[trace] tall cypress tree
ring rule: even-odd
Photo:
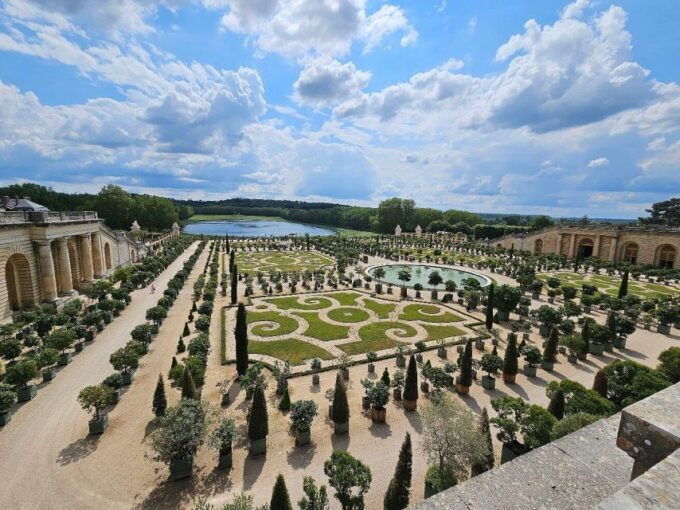
[[[284,478],[280,473],[276,479],[275,484],[273,488],[271,500],[269,508],[271,510],[292,510],[292,506],[285,482]]]
[[[607,328],[608,328],[610,333],[609,338],[609,342],[613,342],[613,341],[617,334],[616,332],[617,324],[617,319],[616,314],[612,309],[608,315],[606,323]]]
[[[479,430],[484,437],[488,448],[487,453],[484,459],[478,463],[473,464],[471,467],[471,474],[473,477],[493,468],[495,461],[493,445],[489,422],[488,412],[486,407],[482,409],[482,413],[479,420]]]
[[[231,274],[231,304],[233,305],[237,303],[238,298],[237,293],[238,295],[238,289],[237,268],[234,264]]]
[[[494,292],[494,284],[492,283],[489,288],[487,299],[486,316],[486,326],[487,330],[491,330],[493,327],[493,310],[495,305],[494,301],[495,299]]]
[[[592,389],[598,393],[598,394],[604,398],[607,398],[608,390],[608,379],[606,374],[601,368],[595,375]]]
[[[238,377],[245,375],[248,367],[248,346],[247,321],[245,305],[240,303],[237,309],[235,331],[235,339],[236,365]]]
[[[157,384],[154,394],[152,404],[152,408],[156,417],[164,416],[167,405],[167,401],[165,393],[163,376],[160,373]]]
[[[403,399],[409,401],[417,401],[419,396],[418,391],[418,377],[416,360],[413,354],[410,357],[406,375],[404,388]]]
[[[190,330],[187,322],[185,322],[185,323],[182,336],[184,336],[185,337],[190,335]]]
[[[348,422],[350,414],[344,378],[340,376],[340,373],[337,373],[336,377],[334,394],[333,397],[333,408],[332,419],[334,423],[343,424]]]
[[[268,434],[268,419],[266,401],[264,392],[261,386],[257,386],[254,392],[253,399],[248,418],[248,436],[251,441],[255,441],[265,439]]]
[[[590,341],[591,335],[590,331],[591,325],[591,318],[586,318],[581,332],[581,336],[583,341],[582,346],[582,350],[581,354],[586,354],[590,352]]]
[[[230,251],[229,264],[229,272],[232,273],[234,272],[235,262],[235,251],[233,250]]]
[[[564,417],[565,407],[565,396],[563,390],[559,387],[555,392],[550,400],[547,410],[556,418],[560,420]]]
[[[472,341],[469,339],[467,340],[461,361],[460,374],[458,381],[461,386],[471,387],[472,383]]]
[[[182,398],[196,399],[197,400],[199,399],[198,392],[195,385],[191,372],[187,366],[185,365],[183,373],[182,386]]]
[[[384,510],[403,510],[409,505],[412,471],[412,448],[410,434],[407,433],[401,448],[398,461],[395,470],[394,475],[390,482],[384,497]]]
[[[628,292],[628,291],[629,270],[625,270],[619,289],[618,294],[618,298],[621,299],[627,296]]]
[[[504,380],[514,382],[514,378],[518,372],[518,357],[519,355],[516,342],[516,336],[513,332],[508,335],[508,341],[504,357],[504,365],[503,370]]]
[[[225,235],[225,250],[228,254],[230,251],[230,245],[228,233],[226,234]]]
[[[550,335],[546,343],[543,353],[543,359],[548,362],[556,362],[558,349],[559,337],[557,328],[552,328]]]

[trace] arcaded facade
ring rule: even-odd
[[[561,254],[571,258],[578,258],[596,257],[606,261],[624,261],[638,265],[651,265],[662,268],[680,268],[680,229],[658,228],[596,226],[564,227],[560,226],[522,235],[508,236],[490,242],[491,245],[509,248],[514,245],[515,249],[529,251],[535,253],[548,253]]]
[[[4,277],[0,278],[0,322],[9,319],[15,311],[32,307],[42,303],[53,303],[58,304],[66,298],[73,296],[94,280],[109,275],[115,268],[135,261],[154,247],[135,238],[134,233],[115,232],[105,226],[95,212],[53,212],[29,202],[26,207],[6,208],[0,206],[0,267],[4,268]],[[175,227],[169,237],[179,236],[179,227]]]

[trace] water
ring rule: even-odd
[[[429,275],[434,271],[438,271],[442,277],[444,282],[448,280],[453,280],[456,284],[458,288],[462,288],[462,280],[469,278],[473,278],[480,282],[483,287],[491,283],[487,277],[467,271],[450,268],[427,265],[428,264],[396,264],[380,266],[385,270],[385,275],[380,281],[392,284],[396,286],[402,286],[403,282],[398,279],[398,272],[405,269],[410,271],[411,275],[411,280],[405,285],[412,288],[415,284],[420,283],[424,289],[434,289],[428,283]],[[368,270],[369,276],[374,276],[374,272],[378,265]],[[439,290],[444,290],[444,283],[435,288]]]
[[[210,221],[201,221],[189,224],[184,227],[184,232],[188,234],[202,234],[212,236],[224,236],[226,232],[229,236],[240,237],[261,237],[268,236],[279,237],[286,236],[290,234],[299,235],[309,234],[311,236],[325,236],[332,235],[336,232],[330,229],[304,224],[285,221],[261,220],[212,220]]]

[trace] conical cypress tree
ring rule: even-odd
[[[381,378],[382,382],[389,388],[391,384],[389,372],[387,367],[386,367],[383,372]]]
[[[188,325],[189,324],[185,322],[184,328],[182,337],[183,336],[185,337],[190,335],[190,330]]]
[[[505,352],[504,361],[503,374],[509,376],[515,376],[518,371],[518,357],[519,355],[516,343],[516,336],[513,332],[508,335],[508,343]]]
[[[491,330],[493,327],[493,310],[495,305],[494,302],[495,298],[494,291],[494,284],[491,284],[489,288],[487,300],[486,315],[486,326],[487,330]]]
[[[416,360],[413,354],[410,357],[406,375],[403,397],[404,400],[413,401],[417,401],[419,396],[418,391],[418,377]]]
[[[403,510],[409,505],[412,471],[412,448],[410,434],[407,433],[401,448],[398,461],[395,470],[394,475],[390,482],[384,497],[384,510]]]
[[[198,394],[191,372],[186,364],[183,372],[182,387],[182,398],[199,399]]]
[[[495,463],[493,444],[489,423],[488,412],[486,408],[483,408],[479,423],[479,430],[484,437],[488,448],[487,453],[484,460],[471,466],[471,475],[476,476],[494,467],[494,461]]]
[[[177,353],[181,353],[185,352],[186,348],[184,341],[183,341],[182,337],[180,337],[177,346]]]
[[[280,401],[278,407],[279,410],[283,412],[289,411],[291,406],[291,402],[288,388],[286,388]]]
[[[595,375],[592,389],[598,393],[598,394],[604,398],[607,398],[608,390],[608,379],[606,374],[601,368]]]
[[[230,251],[229,266],[229,273],[234,273],[235,261],[235,251],[233,250]]]
[[[178,363],[176,357],[173,356],[172,358],[171,365],[171,371]]]
[[[555,362],[557,358],[558,347],[559,339],[558,332],[557,328],[552,328],[550,335],[546,343],[543,353],[543,359],[548,362]]]
[[[194,300],[191,310],[191,312],[196,312],[197,310],[196,302]]]
[[[526,346],[527,341],[523,338],[519,345],[518,350],[518,357]]]
[[[271,500],[269,508],[271,510],[292,510],[290,498],[287,489],[284,478],[280,473],[276,479],[275,484],[273,488]]]
[[[618,294],[618,298],[621,299],[627,296],[628,292],[628,288],[629,272],[627,269],[624,273],[619,289]]]
[[[232,305],[236,304],[238,299],[237,296],[238,291],[237,268],[234,264],[231,274],[231,303]]]
[[[563,390],[559,387],[555,392],[553,396],[550,400],[547,410],[556,418],[560,420],[564,417],[565,407],[565,396]]]
[[[153,398],[152,407],[154,414],[158,417],[163,416],[167,407],[167,401],[165,393],[163,377],[160,373],[155,391]]]
[[[497,356],[498,354],[498,350],[496,345],[494,345],[491,353],[492,355]]]
[[[468,387],[472,385],[472,341],[469,339],[466,344],[464,352],[461,360],[460,375],[458,379],[458,383],[462,386]]]
[[[236,365],[238,377],[242,376],[246,373],[248,366],[248,346],[247,323],[246,310],[244,304],[239,303],[236,316],[235,336]]]
[[[261,386],[258,386],[254,392],[253,399],[250,410],[248,420],[248,436],[251,441],[256,441],[266,438],[268,431],[268,419],[266,401],[264,392]]]
[[[609,339],[610,342],[613,342],[613,340],[616,336],[616,330],[617,324],[616,313],[611,310],[607,318],[606,325],[610,332]]]
[[[225,234],[225,252],[230,252],[230,243],[228,234]]]
[[[343,376],[342,378],[339,372],[336,376],[335,387],[333,401],[333,406],[332,419],[334,423],[339,424],[348,423],[350,414],[345,385]]]
[[[581,332],[581,336],[583,341],[582,346],[582,350],[581,354],[586,354],[590,352],[590,339],[591,335],[590,331],[591,325],[591,320],[586,318]]]

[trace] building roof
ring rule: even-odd
[[[0,211],[23,211],[34,212],[38,211],[43,212],[49,211],[49,209],[44,206],[31,201],[29,197],[20,198],[16,197],[3,196],[0,202]]]

